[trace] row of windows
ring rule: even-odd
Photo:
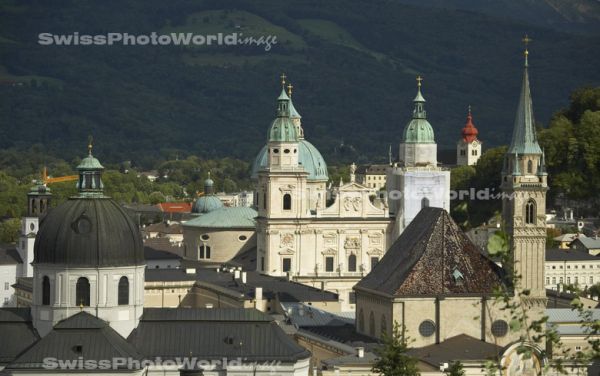
[[[552,265],[551,267],[549,266],[548,265],[547,269],[556,269],[556,265]],[[593,263],[587,266],[589,266],[589,269],[593,269],[594,267]],[[585,265],[581,265],[581,269],[586,269],[586,265],[584,264]],[[566,265],[566,269],[571,269],[571,265]],[[579,265],[574,265],[574,269],[578,269],[579,267]],[[563,265],[559,265],[559,269],[563,269]],[[597,263],[596,268],[600,268],[600,264],[598,264]]]
[[[546,285],[551,285],[549,284],[556,285],[557,283],[561,284],[565,283],[565,281],[564,277],[555,277],[549,278],[551,277],[546,277]],[[573,277],[573,279],[569,276],[567,277],[566,278],[566,284],[570,284],[573,283],[577,285],[577,284],[581,283],[585,284],[586,280],[585,277],[580,278],[577,276]],[[593,285],[594,283],[594,277],[590,276],[587,281],[589,285]]]
[[[473,156],[477,156],[478,154],[478,150],[474,149],[471,151],[471,155]],[[461,149],[460,151],[460,155],[463,156],[467,155],[466,154],[466,150],[465,149]]]
[[[90,306],[90,284],[88,279],[84,277],[79,277],[76,283],[76,298],[75,300],[77,305]],[[118,296],[118,305],[129,305],[129,282],[127,277],[123,276],[119,280],[117,292]],[[50,282],[49,277],[45,276],[42,279],[42,305],[50,305]]]
[[[352,254],[348,257],[348,272],[357,272],[357,260],[356,255]],[[334,272],[334,262],[335,258],[332,256],[326,256],[325,259],[325,272]],[[291,258],[282,258],[282,271],[287,272],[291,271]],[[371,271],[379,261],[379,257],[370,257],[371,265]],[[261,258],[261,265],[263,271],[264,269],[264,258]]]

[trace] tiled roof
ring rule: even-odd
[[[145,260],[153,260],[176,259],[182,259],[176,252],[181,252],[181,247],[172,243],[168,238],[151,238],[144,241],[144,252]]]
[[[169,224],[165,222],[158,222],[160,223],[151,224],[143,228],[143,231],[147,233],[151,232],[155,232],[165,234],[182,234],[183,230],[181,224],[177,223]]]
[[[0,308],[0,339],[2,343],[0,347],[0,365],[8,363],[12,361],[24,350],[37,341],[39,337],[32,325],[30,312],[30,308]]]
[[[453,361],[481,361],[496,357],[503,352],[503,348],[492,343],[484,342],[478,339],[463,334],[449,338],[438,344],[434,344],[419,348],[409,350],[408,354],[436,368],[443,363],[449,363]]]
[[[358,290],[363,289],[378,292],[392,296],[446,295],[461,294],[491,294],[495,287],[503,284],[503,271],[482,254],[478,249],[458,227],[444,209],[428,207],[421,210],[372,271],[354,287]]]
[[[598,239],[591,237],[581,237],[573,241],[575,242],[579,241],[580,242],[588,249],[599,249],[600,247],[600,239]]]
[[[600,261],[600,257],[594,256],[586,252],[578,250],[570,249],[546,249],[545,258],[546,261]]]
[[[53,358],[64,360],[76,360],[83,355],[86,360],[108,360],[116,358],[129,358],[141,361],[141,356],[138,351],[105,322],[85,312],[80,312],[56,324],[52,331],[29,348],[8,365],[6,369],[44,369],[44,359]],[[80,346],[80,351],[76,348]]]
[[[147,357],[160,357],[170,359],[190,354],[201,359],[220,359],[224,357],[231,359],[241,358],[250,361],[295,361],[309,358],[311,353],[297,344],[280,329],[277,324],[266,315],[251,309],[162,309],[145,309],[139,325],[129,337],[128,341],[141,351]]]
[[[5,246],[7,247],[0,246],[0,265],[13,265],[22,264],[23,262],[17,250],[12,246]]]
[[[188,202],[168,202],[166,203],[161,203],[157,204],[157,206],[161,211],[166,212],[187,213],[191,212],[192,206],[192,204]]]

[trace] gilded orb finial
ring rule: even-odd
[[[292,92],[293,86],[291,83],[288,83],[287,87],[288,91],[288,96],[290,97],[292,96]]]
[[[525,58],[525,66],[529,65],[528,64],[528,54],[529,56],[528,47],[529,43],[533,42],[532,41],[532,40],[526,33],[524,37],[522,40],[525,46],[524,54]]]
[[[417,84],[419,89],[422,85],[422,83],[423,79],[419,74],[416,78]]]
[[[83,299],[80,299],[80,306],[79,304],[80,311],[83,311],[84,306],[83,303]]]
[[[282,88],[283,87],[285,87],[286,80],[287,76],[286,77],[285,73],[282,73],[280,77],[281,79]]]
[[[93,142],[93,137],[90,135],[88,139],[88,153],[91,157],[92,154]]]

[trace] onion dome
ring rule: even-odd
[[[214,195],[214,181],[210,177],[210,171],[208,177],[204,183],[204,195],[198,198],[194,204],[192,209],[192,213],[201,214],[205,214],[214,211],[223,207],[224,206],[221,200]]]
[[[421,93],[421,79],[420,75],[417,79],[418,83],[418,93],[413,101],[415,105],[413,112],[413,117],[404,130],[402,143],[435,143],[434,132],[432,127],[426,118],[426,112],[424,108],[425,100]]]
[[[119,204],[103,194],[103,185],[101,179],[103,168],[97,159],[92,156],[90,147],[89,154],[77,168],[79,172],[78,195],[71,197],[65,202],[49,212],[42,221],[36,237],[34,249],[34,264],[52,264],[75,268],[79,267],[86,268],[145,265],[142,239],[138,226]]]
[[[478,131],[472,121],[472,117],[470,105],[469,107],[466,124],[465,125],[461,132],[464,142],[469,143],[473,142],[473,141],[477,140]]]

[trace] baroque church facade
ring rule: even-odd
[[[257,243],[257,270],[264,274],[275,276],[286,276],[292,280],[315,287],[338,293],[343,311],[353,309],[352,287],[378,263],[388,247],[392,220],[386,206],[376,207],[370,202],[370,189],[352,181],[339,186],[331,203],[327,201],[327,165],[317,149],[305,139],[301,119],[291,100],[291,90],[286,93],[284,86],[278,99],[277,115],[271,125],[268,135],[268,142],[256,159],[253,174],[256,180],[256,199],[258,215],[256,219]]]

